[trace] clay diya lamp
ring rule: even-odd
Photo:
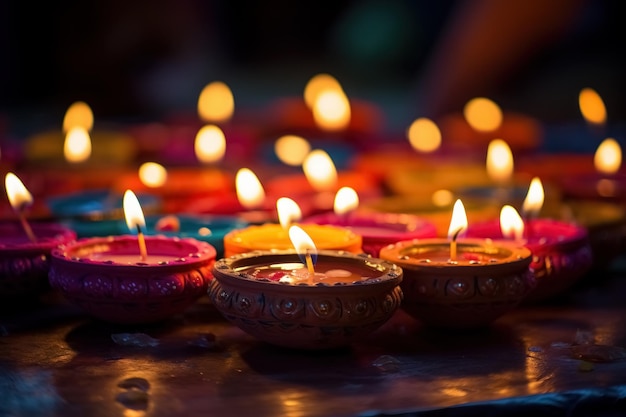
[[[129,198],[125,194],[124,206],[130,230],[137,229],[137,235],[128,235],[86,238],[53,250],[49,278],[51,286],[58,289],[67,299],[94,317],[104,321],[122,324],[135,324],[157,322],[182,312],[199,298],[205,294],[212,277],[211,269],[216,258],[216,251],[210,244],[189,238],[157,236],[144,236],[142,231],[145,227],[143,214],[134,194]]]
[[[209,295],[213,303],[225,318],[259,340],[283,347],[311,350],[329,349],[343,347],[364,338],[388,321],[399,307],[402,299],[402,292],[399,285],[402,280],[402,269],[389,262],[367,256],[338,251],[317,251],[314,271],[311,275],[305,263],[294,250],[256,251],[237,255],[216,261],[213,271],[214,278],[209,290]]]
[[[37,222],[31,224],[27,220],[24,213],[25,209],[33,200],[31,195],[19,178],[12,173],[8,173],[5,178],[6,192],[12,207],[19,217],[19,221],[0,221],[0,298],[8,301],[27,298],[39,295],[50,289],[48,278],[51,251],[58,246],[72,242],[76,239],[76,233],[60,224]]]
[[[333,212],[311,216],[304,219],[304,224],[309,223],[338,226],[351,230],[362,237],[362,247],[364,252],[376,258],[381,248],[395,242],[412,239],[436,237],[437,231],[434,224],[418,216],[409,214],[362,212],[357,211],[358,207],[358,196],[355,190],[345,186],[336,193]]]
[[[529,268],[532,256],[530,250],[513,242],[494,242],[484,239],[460,239],[457,243],[457,238],[463,226],[456,226],[454,216],[449,228],[453,234],[450,239],[437,238],[402,241],[388,246],[380,250],[380,257],[396,264],[403,269],[404,277],[401,285],[404,296],[402,307],[409,314],[427,326],[460,329],[467,329],[487,326],[520,304],[531,292],[535,286],[535,278]]]
[[[224,252],[226,257],[246,252],[264,250],[288,250],[294,246],[289,235],[289,227],[301,219],[301,212],[296,202],[286,197],[281,197],[276,204],[280,223],[267,223],[260,225],[252,225],[248,227],[231,231],[224,236]],[[304,230],[313,240],[318,249],[327,250],[335,250],[356,253],[362,253],[362,237],[347,228],[332,225],[306,224],[302,223],[301,226]]]
[[[127,233],[127,228],[123,226],[124,212],[122,202],[122,194],[108,190],[101,189],[84,191],[49,197],[46,203],[52,215],[62,223],[76,232],[79,238],[86,237],[100,237]],[[143,210],[147,214],[155,214],[161,211],[162,202],[160,198],[154,195],[146,193],[142,193],[137,195]]]

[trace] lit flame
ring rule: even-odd
[[[583,88],[579,94],[579,108],[585,120],[591,123],[598,124],[604,124],[606,120],[606,110],[604,102],[596,91],[590,88]]]
[[[518,240],[522,239],[524,232],[524,223],[521,217],[515,208],[509,205],[506,205],[502,207],[500,214],[500,226],[503,236],[508,239],[513,239]]]
[[[457,199],[453,207],[453,211],[448,231],[448,238],[452,239],[456,236],[460,235],[466,230],[468,226],[468,222],[466,212],[462,201],[459,199]]]
[[[298,204],[293,200],[286,197],[282,197],[277,200],[276,205],[279,222],[285,230],[289,229],[292,223],[301,220],[302,216],[301,210]]]
[[[275,143],[274,149],[276,155],[279,159],[281,161],[287,165],[294,166],[300,166],[308,154],[311,150],[310,143],[305,139],[299,136],[291,135],[286,135],[279,138]]]
[[[622,157],[621,147],[615,139],[611,138],[606,138],[598,147],[594,156],[594,163],[595,167],[599,172],[610,175],[615,173],[620,169]]]
[[[344,129],[350,124],[351,113],[350,104],[348,99],[344,92],[340,89],[326,89],[317,95],[313,108],[313,116],[317,126],[324,130],[331,131],[335,131]]]
[[[311,109],[313,109],[320,93],[326,90],[339,90],[343,91],[339,82],[332,76],[328,74],[323,73],[316,75],[310,79],[305,87],[304,94],[304,99],[307,106]]]
[[[501,139],[494,139],[489,144],[487,152],[486,165],[487,172],[489,176],[494,182],[501,183],[506,183],[512,177],[514,165],[511,149],[505,141]]]
[[[20,179],[14,173],[8,172],[5,177],[5,187],[8,199],[13,209],[19,211],[23,210],[23,208],[32,204],[33,198],[30,192],[26,188]]]
[[[66,132],[75,127],[81,127],[88,131],[89,131],[93,128],[94,118],[92,110],[85,102],[77,101],[70,106],[66,112],[63,122],[63,131]]]
[[[212,163],[220,161],[224,156],[226,148],[226,140],[223,132],[217,125],[206,125],[199,130],[196,136],[195,141],[194,148],[196,156],[201,163]]]
[[[417,118],[410,126],[407,133],[408,138],[411,145],[414,149],[420,152],[432,152],[436,150],[440,147],[442,139],[441,138],[441,133],[437,125],[431,120],[427,118]]]
[[[64,144],[64,155],[67,161],[71,163],[78,163],[86,161],[90,157],[92,149],[91,140],[88,132],[84,127],[77,126],[70,128],[66,136]]]
[[[337,192],[335,196],[334,203],[334,213],[338,215],[343,215],[347,213],[351,212],[357,209],[359,204],[359,199],[358,195],[354,189],[350,187],[341,187]]]
[[[541,180],[537,177],[534,177],[531,181],[527,194],[523,203],[522,211],[525,215],[530,216],[535,216],[541,211],[544,201],[544,191]]]
[[[294,225],[289,228],[289,237],[296,251],[300,255],[304,255],[309,254],[313,256],[317,254],[317,250],[315,245],[311,237],[300,227],[296,225]]]
[[[476,130],[486,132],[493,131],[499,128],[502,122],[503,115],[499,106],[490,99],[479,97],[471,100],[464,106],[464,116],[469,125]]]
[[[234,98],[231,90],[226,84],[220,81],[215,81],[205,86],[200,95],[198,101],[198,113],[200,118],[207,122],[215,122],[215,123],[228,121],[232,116],[234,112]]]
[[[265,198],[265,192],[261,183],[256,175],[249,168],[242,168],[237,173],[235,178],[237,197],[241,205],[248,209],[253,209],[259,207],[263,202]]]
[[[314,150],[308,154],[303,163],[303,171],[308,181],[315,190],[320,191],[327,191],[335,188],[338,180],[335,166],[329,155],[324,150]]]
[[[126,223],[128,227],[131,232],[138,231],[145,227],[145,220],[144,215],[139,202],[135,194],[130,190],[126,190],[123,199],[123,206]]]
[[[141,182],[148,187],[155,188],[160,187],[164,185],[167,179],[167,170],[161,165],[157,163],[153,162],[146,162],[139,167],[138,174]]]

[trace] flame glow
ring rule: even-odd
[[[526,215],[535,216],[541,211],[544,201],[545,196],[543,187],[541,181],[538,177],[534,177],[531,181],[526,197],[523,203],[523,211]]]
[[[167,179],[167,170],[161,165],[157,163],[153,162],[146,162],[139,167],[138,174],[141,182],[148,187],[155,188],[160,187],[164,185]]]
[[[305,87],[304,94],[304,99],[307,106],[311,109],[313,109],[320,93],[326,90],[338,90],[343,91],[339,82],[332,76],[326,73],[322,73],[316,75],[310,79]]]
[[[336,131],[345,129],[350,124],[351,114],[350,103],[344,92],[340,89],[326,89],[318,94],[312,110],[314,119],[318,127],[324,130],[331,131]]]
[[[89,132],[93,128],[94,118],[92,110],[85,102],[77,101],[72,104],[68,109],[65,114],[63,122],[63,131],[67,133],[71,129],[75,127],[81,127]]]
[[[85,161],[90,157],[92,149],[91,140],[88,131],[83,127],[79,126],[75,126],[70,128],[66,136],[64,144],[64,155],[67,161],[71,163],[80,163]]]
[[[436,191],[432,194],[431,199],[432,203],[437,207],[443,207],[448,206],[453,203],[454,195],[450,190],[445,189],[441,189]]]
[[[8,199],[11,205],[14,210],[22,210],[24,207],[32,204],[33,198],[30,192],[26,188],[20,179],[16,175],[10,172],[5,175],[5,187]]]
[[[235,181],[237,196],[241,205],[248,209],[258,208],[263,202],[265,198],[265,192],[260,181],[254,172],[247,168],[242,168],[237,172]]]
[[[417,118],[410,126],[407,133],[408,138],[411,145],[414,149],[420,152],[432,152],[436,150],[440,147],[442,139],[440,130],[439,129],[435,122],[427,118]]]
[[[510,239],[521,240],[523,236],[524,232],[524,224],[523,220],[515,208],[509,205],[506,205],[502,207],[500,214],[500,226],[502,234],[505,238]]]
[[[299,136],[291,135],[286,135],[279,138],[275,143],[274,149],[276,155],[279,159],[281,161],[287,165],[294,166],[300,166],[308,154],[311,150],[310,143],[305,139]]]
[[[292,243],[296,251],[300,255],[306,255],[307,253],[311,255],[316,255],[317,251],[316,247],[311,237],[299,226],[294,225],[289,228],[289,236]]]
[[[293,200],[286,197],[282,197],[277,200],[276,205],[279,222],[284,229],[288,230],[292,223],[301,220],[302,216],[301,210],[298,204]]]
[[[621,168],[622,152],[619,144],[614,138],[606,138],[598,147],[594,156],[594,166],[599,172],[610,175],[614,174]]]
[[[206,122],[218,123],[228,121],[232,116],[234,112],[234,98],[231,90],[224,82],[216,81],[205,86],[201,92],[198,101],[198,114],[201,119]]]
[[[327,191],[335,188],[338,180],[335,166],[329,155],[324,150],[314,150],[308,154],[303,163],[303,170],[307,179],[313,188],[318,191]]]
[[[453,210],[449,227],[448,232],[448,238],[452,238],[456,235],[460,235],[466,230],[468,226],[468,222],[466,212],[462,201],[458,198],[453,206]]]
[[[503,116],[500,107],[490,99],[479,97],[471,100],[464,106],[464,116],[469,125],[476,130],[486,132],[493,131],[499,128],[502,122]]]
[[[579,94],[579,108],[585,120],[594,124],[604,124],[607,116],[604,102],[596,91],[590,88],[583,88]]]
[[[135,194],[130,190],[126,190],[124,194],[123,200],[123,204],[124,212],[126,223],[130,231],[134,232],[141,228],[141,229],[145,228],[145,218],[139,202]]]
[[[226,148],[226,140],[223,132],[217,125],[206,125],[199,130],[195,139],[194,148],[196,156],[201,163],[212,163],[220,161],[224,157]]]
[[[514,167],[513,156],[510,148],[504,140],[500,139],[494,139],[489,144],[487,152],[486,165],[487,172],[489,176],[493,181],[501,184],[509,181],[512,176]]]
[[[334,213],[338,215],[343,215],[347,213],[351,212],[357,209],[359,204],[359,199],[358,195],[354,189],[350,187],[341,187],[337,192],[335,196],[334,203]]]

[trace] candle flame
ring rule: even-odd
[[[327,131],[337,131],[345,129],[350,123],[351,114],[350,103],[345,93],[339,88],[330,88],[324,90],[317,95],[313,108],[313,117],[318,127]]]
[[[605,105],[602,99],[596,91],[590,88],[583,88],[579,94],[579,107],[584,119],[590,123],[601,125],[605,123],[606,119],[606,110]]]
[[[524,224],[523,220],[515,208],[509,205],[504,205],[501,210],[500,215],[500,226],[503,236],[508,239],[513,239],[518,240],[522,239],[524,232]]]
[[[298,204],[293,200],[289,198],[285,197],[280,197],[276,203],[277,211],[279,222],[283,228],[283,229],[288,230],[292,223],[301,220],[302,216],[301,210]]]
[[[63,122],[63,131],[67,133],[71,129],[75,127],[81,127],[89,132],[93,128],[94,118],[91,108],[84,102],[78,101],[69,106],[65,114]]]
[[[234,112],[234,98],[231,90],[224,82],[216,81],[206,85],[201,92],[198,101],[198,112],[199,116],[203,121],[216,123],[228,121],[232,116]]]
[[[343,215],[347,213],[351,212],[357,209],[359,204],[359,198],[357,192],[353,188],[349,187],[341,187],[337,192],[335,196],[334,203],[334,210],[335,214],[339,215]]]
[[[455,239],[458,235],[462,234],[466,230],[468,226],[468,222],[466,212],[463,204],[461,200],[457,199],[454,205],[450,223],[448,231],[448,239]]]
[[[139,167],[138,174],[141,182],[148,187],[153,188],[160,187],[164,185],[167,179],[167,170],[161,165],[157,163],[153,162],[146,162]]]
[[[140,229],[145,228],[145,218],[139,202],[134,192],[130,190],[126,190],[123,197],[123,206],[125,218],[128,227],[131,232],[139,231]]]
[[[302,256],[308,254],[314,257],[317,255],[317,250],[315,245],[311,237],[300,227],[296,225],[292,225],[289,229],[289,237],[297,253]]]
[[[598,147],[594,156],[594,167],[600,172],[609,175],[615,174],[621,168],[622,152],[619,144],[614,138],[606,138]]]
[[[265,192],[261,183],[255,173],[251,170],[247,168],[242,168],[237,172],[235,181],[237,196],[241,205],[248,209],[258,208],[263,202],[265,198]]]
[[[5,177],[5,187],[8,199],[13,209],[17,211],[23,210],[26,206],[30,206],[33,202],[33,198],[31,194],[17,176],[11,172],[8,172]]]
[[[274,149],[276,155],[279,159],[281,161],[287,165],[294,166],[300,166],[308,154],[311,150],[310,143],[305,139],[299,136],[291,135],[286,135],[279,138],[275,143]]]
[[[526,197],[524,201],[522,210],[525,215],[530,216],[536,216],[540,212],[544,202],[544,191],[541,180],[538,177],[534,177],[531,181]]]
[[[343,91],[339,82],[332,76],[326,73],[322,73],[314,76],[309,80],[305,87],[304,94],[304,99],[307,106],[312,110],[314,107],[320,93],[326,90],[339,90]]]
[[[504,140],[500,139],[494,139],[489,143],[487,152],[486,165],[487,172],[489,176],[494,182],[502,184],[508,182],[512,177],[514,166],[513,156],[510,148]]]
[[[440,130],[439,129],[435,122],[427,118],[417,118],[410,126],[407,133],[408,138],[411,145],[417,151],[426,153],[435,151],[440,147],[442,139]]]
[[[303,163],[303,171],[308,181],[315,190],[320,191],[326,191],[335,189],[338,180],[335,166],[329,155],[325,151],[317,149],[310,152],[305,159]]]
[[[92,149],[91,140],[88,131],[84,127],[78,126],[74,126],[69,129],[66,136],[64,146],[64,155],[67,161],[71,163],[78,163],[86,161],[90,157]]]
[[[494,131],[500,127],[503,117],[500,107],[490,99],[482,97],[471,99],[464,107],[464,116],[469,125],[476,130],[486,132]]]
[[[226,140],[222,129],[215,125],[206,125],[201,128],[196,135],[194,147],[196,156],[201,163],[212,163],[220,161],[225,154],[226,146]]]

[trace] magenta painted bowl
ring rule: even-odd
[[[82,239],[52,251],[52,259],[49,277],[51,286],[59,289],[66,298],[92,316],[105,321],[123,324],[133,324],[157,322],[183,312],[200,297],[205,295],[213,276],[211,270],[216,257],[216,249],[209,244],[195,239],[159,236],[145,236],[148,258],[141,260],[136,236],[125,235]]]
[[[32,223],[31,227],[36,238],[36,242],[30,241],[19,222],[10,222],[0,222],[0,299],[11,299],[35,296],[41,294],[50,289],[48,278],[51,251],[61,245],[70,243],[76,239],[76,232],[57,224]]]

